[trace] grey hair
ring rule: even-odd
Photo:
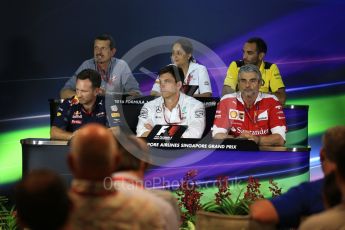
[[[243,72],[252,72],[256,73],[256,75],[259,81],[261,82],[262,78],[262,77],[261,73],[259,69],[256,65],[251,64],[248,64],[241,66],[238,73],[238,77],[240,80],[240,74]]]

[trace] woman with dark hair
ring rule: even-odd
[[[172,63],[179,67],[183,70],[185,80],[183,84],[186,85],[195,85],[199,87],[195,92],[193,96],[196,97],[212,97],[212,90],[210,81],[208,73],[206,67],[197,63],[196,62],[192,54],[193,52],[193,47],[191,42],[188,39],[182,38],[174,42],[172,49],[172,53],[171,57]],[[151,95],[156,96],[160,96],[160,89],[159,80],[158,77],[151,91]],[[184,87],[180,90],[187,94],[186,89],[189,87]]]

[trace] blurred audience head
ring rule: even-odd
[[[116,143],[110,130],[99,124],[93,123],[84,126],[76,132],[71,141],[71,146],[68,161],[71,171],[76,179],[81,179],[97,181],[101,181],[115,171],[119,155],[117,143]]]
[[[329,174],[330,172],[335,171],[337,158],[342,156],[344,155],[345,145],[345,126],[334,126],[336,127],[329,128],[324,134],[322,138],[322,147],[320,151],[320,159],[322,167],[323,170],[325,174]]]
[[[341,190],[343,197],[345,196],[345,126],[336,126],[326,133],[327,135],[324,136],[324,143],[326,143],[324,146],[327,156],[330,160],[335,161],[335,172],[338,185],[340,190]]]
[[[144,140],[133,135],[128,135],[120,134],[115,137],[118,142],[119,147],[119,151],[121,154],[120,160],[116,171],[135,171],[140,172],[143,177],[144,172],[149,164],[150,159],[149,158],[149,148]]]
[[[42,230],[51,229],[49,230],[61,229],[67,222],[72,205],[67,193],[67,189],[61,178],[55,173],[48,170],[40,169],[42,170],[34,170],[24,177],[24,179],[16,186],[15,193],[15,197],[17,212],[18,223],[21,227],[36,230]]]

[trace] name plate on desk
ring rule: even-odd
[[[151,131],[147,138],[148,141],[162,140],[163,141],[179,141],[187,128],[187,125],[155,125],[153,129]]]
[[[147,143],[150,147],[151,168],[145,173],[145,181],[151,183],[150,188],[175,188],[173,183],[181,179],[187,171],[192,169],[200,171],[197,179],[204,184],[214,183],[218,175],[224,175],[230,178],[245,178],[249,176],[254,176],[262,178],[289,177],[300,175],[303,181],[309,179],[309,157],[310,147],[303,146],[299,147],[295,146],[289,147],[278,147],[260,146],[260,150],[254,141],[239,139],[213,140],[212,138],[194,139],[182,139],[175,141],[152,141]],[[23,175],[35,168],[47,168],[58,173],[63,177],[68,185],[71,181],[72,175],[67,165],[67,157],[69,150],[68,141],[55,141],[48,139],[29,138],[21,140],[22,148],[22,155]],[[162,182],[157,183],[157,179]]]
[[[242,139],[234,139],[216,140],[208,138],[198,139],[184,138],[175,139],[170,141],[160,140],[153,140],[147,139],[147,145],[150,147],[169,149],[206,149],[210,150],[214,149],[221,150],[227,150],[250,151],[258,151],[259,149],[258,145],[254,141]]]

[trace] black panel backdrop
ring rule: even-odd
[[[291,1],[287,2],[267,1],[156,1],[99,0],[26,1],[21,0],[2,2],[1,24],[2,32],[0,43],[0,85],[1,89],[0,104],[1,109],[0,119],[42,114],[48,114],[47,98],[56,98],[67,76],[71,76],[84,59],[91,57],[93,38],[100,33],[107,32],[113,35],[118,45],[117,54],[119,58],[134,46],[143,41],[157,36],[170,35],[176,35],[190,37],[212,48],[216,47],[271,21],[288,14],[297,9],[301,9],[311,6],[313,2],[305,1]],[[159,63],[154,69],[158,69],[162,65]],[[168,59],[161,62],[167,64]],[[229,60],[223,60],[228,65]]]

